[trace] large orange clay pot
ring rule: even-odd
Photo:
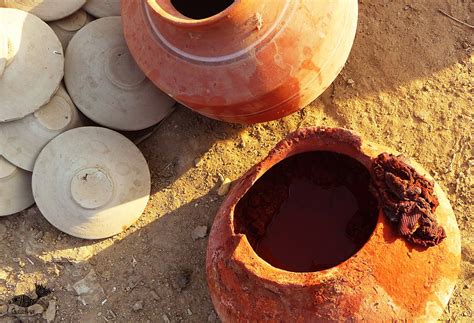
[[[323,320],[362,320],[380,322],[396,319],[431,321],[439,317],[452,294],[460,267],[460,235],[452,209],[443,191],[435,184],[434,191],[440,202],[435,214],[439,224],[444,227],[447,238],[438,245],[428,248],[415,247],[400,239],[377,206],[375,222],[367,242],[353,255],[341,263],[331,268],[313,272],[297,272],[284,270],[274,267],[265,261],[257,254],[241,224],[237,223],[238,204],[261,177],[277,164],[291,156],[305,152],[322,151],[336,152],[351,157],[369,169],[373,158],[387,149],[363,141],[356,135],[348,131],[339,129],[309,128],[300,130],[278,144],[268,157],[248,171],[233,187],[219,211],[210,234],[207,255],[207,274],[209,288],[216,311],[224,322],[249,322],[266,321],[289,322],[305,322]],[[429,178],[426,172],[416,163],[408,161],[420,174]],[[316,248],[331,249],[330,240],[326,244],[312,246]],[[275,194],[277,189],[273,189],[268,194]]]
[[[122,0],[122,8],[125,36],[129,47],[138,64],[148,77],[160,88],[182,104],[208,117],[229,122],[246,123],[262,122],[277,119],[294,112],[308,104],[320,95],[331,83],[342,69],[348,57],[355,35],[358,12],[357,0],[221,0],[186,1],[182,0]],[[183,12],[190,16],[201,18],[209,15],[213,15],[203,19],[188,18],[174,7],[173,3]],[[211,12],[201,12],[205,7]],[[226,3],[231,5],[224,9]]]

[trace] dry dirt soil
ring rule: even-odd
[[[57,302],[56,321],[197,322],[217,321],[206,285],[205,269],[206,238],[194,240],[192,233],[197,226],[210,226],[223,198],[216,193],[222,178],[237,179],[286,135],[300,127],[319,125],[343,127],[355,130],[368,140],[393,147],[423,164],[446,191],[454,208],[462,235],[462,271],[454,295],[442,319],[473,321],[474,229],[472,185],[473,147],[472,133],[473,119],[474,31],[442,15],[438,8],[470,24],[474,24],[474,2],[470,0],[365,0],[360,2],[360,20],[357,36],[348,63],[333,85],[318,99],[301,111],[281,120],[250,126],[233,125],[213,121],[181,107],[165,121],[155,134],[139,146],[149,163],[153,181],[152,197],[144,214],[136,225],[116,237],[101,241],[89,242],[67,236],[53,228],[34,207],[22,213],[0,219],[0,300],[6,301],[15,294],[32,293],[34,282],[42,282],[55,291],[41,302],[45,308],[51,299]],[[74,285],[85,277],[89,287],[95,291],[94,295],[78,298]],[[41,316],[20,316],[16,320],[29,321],[41,320]],[[3,316],[0,321],[16,321],[13,317]]]

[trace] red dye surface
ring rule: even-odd
[[[373,184],[379,196],[380,204],[391,223],[395,224],[400,234],[409,242],[425,247],[433,246],[438,244],[447,237],[445,231],[437,222],[434,213],[439,203],[437,198],[434,194],[433,183],[422,176],[400,158],[387,153],[383,153],[374,160],[372,168],[373,180]]]
[[[266,261],[275,267],[295,272],[309,272],[327,269],[337,265],[354,255],[368,240],[375,227],[378,211],[376,198],[369,191],[370,175],[367,169],[357,161],[347,156],[330,152],[310,152],[291,157],[277,164],[261,177],[241,200],[236,208],[235,216],[237,231],[246,235],[257,254]]]

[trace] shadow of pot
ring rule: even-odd
[[[360,175],[370,168],[373,158],[388,149],[364,141],[354,133],[343,129],[307,128],[296,131],[278,144],[263,161],[251,168],[234,186],[219,210],[210,234],[207,255],[207,279],[213,303],[219,316],[224,322],[245,321],[272,321],[353,320],[376,320],[399,319],[436,320],[442,313],[454,289],[460,266],[460,234],[452,208],[444,193],[436,183],[434,190],[440,203],[435,213],[438,223],[444,227],[447,238],[437,246],[426,248],[412,246],[400,238],[376,204],[374,213],[370,207],[364,209],[367,217],[358,240],[352,237],[354,244],[343,254],[340,243],[349,234],[326,234],[324,239],[316,240],[326,229],[297,224],[302,221],[300,214],[306,204],[313,207],[318,198],[324,204],[324,200],[317,196],[305,196],[307,202],[298,202],[302,207],[292,215],[293,221],[287,219],[282,230],[275,229],[291,199],[286,196],[277,208],[252,218],[252,212],[245,212],[243,205],[257,186],[264,187],[260,183],[278,167],[285,166],[280,174],[284,178],[295,176],[303,177],[315,171],[315,162],[305,164],[292,174],[290,159],[310,154],[325,154],[329,161],[318,165],[334,165],[333,170],[341,167],[337,160],[343,156],[364,169],[352,173]],[[351,189],[361,210],[361,203],[370,203],[371,195],[368,182],[363,181]],[[276,200],[280,191],[277,181],[267,188],[267,200]],[[347,216],[331,223],[341,222],[340,227],[355,228]],[[413,161],[407,161],[420,174],[431,179],[425,170]],[[294,243],[302,237],[304,242],[314,241],[310,248]],[[336,199],[331,207],[349,203],[350,199]],[[337,178],[353,175],[341,168]],[[346,208],[339,208],[338,217],[343,216]],[[258,204],[246,210],[258,211]],[[309,262],[305,257],[321,257]],[[280,232],[279,236],[269,237],[270,233]],[[337,225],[327,229],[336,233]],[[261,247],[267,238],[267,249]],[[338,156],[333,164],[331,155]],[[362,190],[367,193],[357,196]],[[310,169],[306,174],[303,167]],[[267,209],[269,204],[261,203]],[[311,179],[324,177],[324,174]],[[332,253],[339,256],[331,258]]]

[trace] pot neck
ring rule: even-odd
[[[291,5],[297,2],[289,0],[236,0],[228,7],[215,15],[202,19],[193,19],[185,16],[176,9],[170,0],[143,0],[146,17],[153,31],[164,46],[171,49],[181,56],[193,59],[214,60],[212,58],[228,56],[240,51],[244,48],[256,44],[260,41],[279,29],[279,25],[283,23]]]

